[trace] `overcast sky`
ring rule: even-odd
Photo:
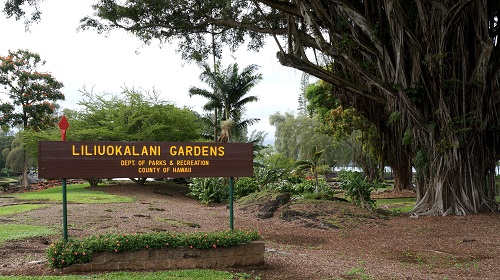
[[[207,87],[199,79],[201,69],[197,66],[181,60],[180,54],[175,52],[176,47],[169,45],[159,46],[153,42],[150,46],[144,46],[140,40],[122,31],[114,31],[106,37],[92,30],[80,32],[76,31],[80,18],[93,13],[88,0],[45,0],[42,4],[42,21],[32,26],[26,33],[23,21],[17,22],[13,19],[6,19],[4,13],[0,14],[0,55],[7,55],[8,50],[27,49],[32,52],[40,54],[41,58],[47,62],[43,70],[50,72],[65,85],[62,90],[67,100],[61,103],[62,107],[75,109],[81,98],[78,90],[84,87],[98,93],[119,93],[123,87],[133,88],[154,89],[160,92],[163,99],[170,101],[181,107],[187,106],[202,114],[202,105],[206,103],[206,99],[199,97],[188,97],[188,90],[190,86]],[[259,123],[248,129],[267,132],[266,142],[274,140],[274,128],[269,123],[269,115],[279,112],[295,112],[300,91],[300,72],[280,65],[276,57],[277,45],[271,41],[261,52],[247,51],[244,45],[235,55],[225,52],[222,66],[237,62],[241,69],[250,64],[256,64],[260,66],[259,72],[263,74],[263,79],[249,94],[259,96],[260,101],[247,106],[246,117],[261,118]]]

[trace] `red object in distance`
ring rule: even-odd
[[[69,124],[65,116],[62,116],[62,117],[58,125],[61,130],[61,133],[62,141],[65,141],[66,139],[66,131],[69,127]]]

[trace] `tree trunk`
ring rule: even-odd
[[[412,171],[412,166],[408,163],[403,163],[401,164],[392,166],[394,177],[394,191],[408,190],[412,188],[412,180],[413,176]]]
[[[491,212],[499,212],[499,206],[495,199],[495,167],[496,163],[495,148],[492,141],[472,141],[465,148],[455,148],[451,147],[440,153],[435,153],[426,159],[424,164],[418,166],[417,189],[417,202],[413,212],[417,215],[446,215],[450,214],[463,215],[468,213]],[[428,150],[439,151],[438,147],[429,147]]]
[[[218,111],[216,106],[214,109],[214,116],[215,114],[214,121],[214,142],[217,142],[218,136]]]
[[[102,183],[102,179],[98,178],[85,178],[85,181],[86,179],[89,183],[91,187],[99,186],[98,185],[101,181]]]

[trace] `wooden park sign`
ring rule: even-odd
[[[38,149],[38,174],[40,178],[165,178],[188,177],[253,177],[253,147],[251,143],[169,142],[132,142],[110,141],[40,141]]]

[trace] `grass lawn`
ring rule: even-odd
[[[112,195],[104,192],[88,190],[89,184],[69,184],[67,187],[67,202],[89,203],[87,204],[96,203],[109,203],[132,202],[135,200],[129,197]],[[45,190],[22,193],[13,195],[15,197],[21,200],[49,201],[58,202],[62,201],[62,186],[51,188]]]
[[[117,279],[136,280],[159,279],[169,280],[180,279],[206,280],[243,279],[257,279],[248,275],[236,274],[224,271],[204,270],[175,270],[173,271],[151,272],[119,272],[103,274],[85,275],[87,276],[78,275],[56,276],[39,276],[35,277],[21,276],[0,276],[0,279],[41,279],[45,280],[54,279],[65,279],[69,280],[78,279],[106,279],[112,280]]]
[[[391,210],[400,211],[401,213],[405,213],[411,211],[415,205],[416,201],[416,198],[391,198],[387,199],[375,199],[377,207],[380,207],[385,206]]]
[[[19,204],[21,205],[16,205],[6,206],[0,207],[0,216],[4,216],[14,214],[25,212],[45,207],[48,205],[44,204]]]
[[[41,226],[36,226],[17,224],[0,224],[0,245],[8,241],[15,240],[31,238],[51,235],[55,233],[55,231],[49,228]]]

